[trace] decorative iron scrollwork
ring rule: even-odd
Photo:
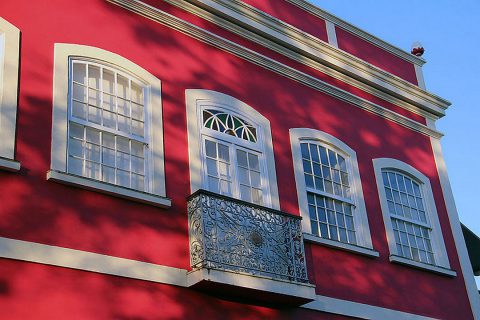
[[[308,283],[304,250],[300,221],[298,217],[288,215],[272,209],[258,206],[234,199],[204,191],[198,191],[188,199],[188,211],[191,267],[195,270],[204,268],[219,269],[303,283]]]

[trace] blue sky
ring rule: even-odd
[[[480,170],[475,166],[480,165],[480,41],[480,28],[478,24],[480,17],[480,0],[428,0],[422,1],[414,0],[390,1],[368,0],[309,0],[321,8],[363,29],[400,48],[409,51],[413,42],[420,41],[426,50],[423,57],[428,61],[423,67],[427,90],[452,102],[452,106],[447,111],[447,116],[437,121],[437,129],[446,135],[442,139],[442,146],[447,167],[461,221],[480,236],[480,208],[475,206],[475,199],[480,199],[480,188],[477,184],[480,180]],[[477,286],[480,286],[480,277],[477,277]]]

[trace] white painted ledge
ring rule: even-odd
[[[92,190],[111,195],[117,197],[135,201],[160,207],[167,208],[171,206],[171,200],[167,198],[118,186],[103,182],[71,174],[51,170],[47,172],[47,180],[49,180],[90,190]]]
[[[187,286],[191,287],[203,282],[216,283],[225,285],[229,285],[233,287],[256,290],[264,292],[272,293],[304,299],[303,303],[315,300],[316,295],[315,290],[315,285],[305,283],[305,284],[253,275],[221,270],[203,268],[187,273]]]
[[[185,287],[187,270],[164,266],[133,260],[66,248],[0,237],[0,257],[49,265],[74,269],[95,272],[129,278],[168,284]]]
[[[311,309],[311,310],[320,311],[363,319],[376,320],[435,320],[437,319],[404,312],[396,310],[379,307],[355,302],[317,295],[316,300],[302,306],[302,308]]]
[[[400,256],[394,255],[390,255],[389,260],[394,263],[400,264],[413,267],[419,269],[432,272],[450,277],[456,277],[457,273],[453,270],[433,265],[423,263],[408,259]]]
[[[20,170],[20,162],[11,159],[0,157],[0,169],[4,169],[3,170],[15,172]]]
[[[379,252],[369,248],[354,245],[333,240],[322,238],[311,234],[305,233],[303,235],[305,241],[326,246],[329,247],[357,254],[362,255],[373,258],[379,257]]]

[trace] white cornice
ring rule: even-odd
[[[418,115],[436,120],[445,113],[443,110],[439,110],[437,115],[414,104],[401,99],[380,89],[378,89],[370,85],[355,79],[321,63],[313,60],[299,53],[289,49],[277,43],[248,30],[243,28],[237,24],[221,18],[212,13],[187,2],[175,0],[164,0],[164,1],[196,15],[210,22],[214,23],[227,30],[240,35],[249,40],[260,44],[269,49],[282,54],[293,60],[319,71],[334,78],[338,79],[347,84],[353,86],[393,104]]]
[[[414,64],[421,66],[426,62],[423,58],[415,56],[383,40],[351,24],[343,20],[332,14],[325,11],[306,0],[285,0],[322,19],[333,23],[337,26],[369,42],[397,56]]]
[[[440,138],[442,134],[435,130],[431,129],[424,125],[367,100],[359,97],[320,80],[319,79],[288,66],[235,43],[210,32],[176,17],[137,0],[106,0],[126,9],[188,35],[200,41],[204,42],[272,71],[319,91],[330,95],[338,99],[349,103],[362,109],[394,122],[410,129],[428,136]]]
[[[337,70],[341,76],[354,78],[365,85],[372,86],[418,107],[439,117],[443,116],[450,103],[446,100],[424,90],[417,86],[333,46],[274,17],[239,0],[164,0],[164,1],[197,15],[230,31],[280,53],[291,57],[292,52],[300,56],[294,59],[302,64],[304,59],[308,59],[322,65],[324,68],[312,67],[318,70],[328,68]],[[256,40],[246,31],[251,31],[257,35]],[[228,26],[229,21],[235,22],[236,27]],[[211,16],[202,11],[202,8],[208,10]],[[277,48],[272,48],[272,44],[276,44]]]

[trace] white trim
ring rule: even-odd
[[[0,157],[0,169],[1,169],[14,172],[20,170],[20,162],[10,159]]]
[[[448,175],[445,161],[443,156],[441,144],[439,139],[430,138],[431,142],[440,182],[445,203],[448,215],[456,249],[458,254],[461,270],[465,284],[473,315],[475,320],[480,320],[480,300],[479,295],[469,257],[462,231],[458,213],[456,206]],[[435,125],[434,121],[428,121],[427,125],[435,129]]]
[[[0,237],[0,257],[43,264],[111,275],[184,287],[188,287],[187,276],[187,270],[116,257],[84,251],[48,245],[32,242]],[[301,306],[303,308],[364,319],[393,320],[399,319],[418,320],[433,320],[430,318],[386,308],[323,296],[315,295],[315,301]]]
[[[195,286],[203,282],[216,283],[233,286],[239,288],[243,288],[262,291],[304,299],[308,301],[313,301],[316,297],[315,290],[315,286],[311,284],[305,284],[281,280],[267,278],[254,275],[251,275],[234,272],[203,268],[202,269],[193,271],[187,274],[187,286],[190,287]]]
[[[345,30],[387,51],[395,55],[416,65],[422,66],[426,62],[423,58],[415,56],[389,43],[343,20],[332,14],[327,12],[306,0],[285,0],[301,8],[309,13],[322,19],[323,20],[331,22]]]
[[[376,258],[380,256],[378,252],[372,249],[367,248],[350,244],[319,237],[308,233],[303,234],[304,241],[315,243],[342,250],[349,252],[355,253],[372,258]]]
[[[399,95],[403,98],[418,104],[432,112],[436,112],[442,115],[450,103],[434,94],[421,90],[418,86],[373,65],[349,53],[334,47],[319,39],[257,9],[239,0],[191,0],[194,4],[172,0],[165,0],[171,4],[177,6],[244,37],[265,46],[265,35],[275,43],[282,47],[278,52],[284,55],[284,48],[288,48],[302,55],[300,61],[306,58],[312,59],[322,64],[332,66],[345,75],[354,77],[371,85],[379,87],[392,94]],[[226,16],[237,24],[232,26],[223,19]],[[252,37],[247,31],[255,33],[258,37]],[[209,10],[208,14],[202,13],[202,8]],[[108,0],[116,2],[124,0]],[[212,13],[218,15],[212,18]],[[138,3],[142,1],[134,0]]]
[[[317,295],[316,300],[301,307],[308,309],[342,315],[353,317],[361,319],[378,320],[436,320],[432,318],[418,315],[381,307],[344,300],[323,296]]]
[[[146,83],[149,94],[149,99],[147,105],[151,119],[149,152],[151,152],[152,181],[150,182],[152,187],[149,192],[156,196],[166,197],[164,169],[163,134],[161,89],[161,85],[160,80],[144,69],[123,57],[114,53],[99,48],[81,45],[71,44],[56,43],[54,53],[54,79],[53,102],[52,137],[51,156],[51,170],[59,172],[67,172],[67,142],[69,75],[69,58],[74,58],[93,59],[97,61],[103,62],[116,68],[134,75]]]
[[[447,269],[433,265],[423,263],[419,262],[399,256],[395,255],[390,255],[389,260],[391,262],[408,266],[412,266],[418,269],[426,270],[427,271],[431,271],[435,273],[445,275],[451,277],[456,277],[457,273],[451,269]]]
[[[359,97],[328,83],[281,63],[212,33],[153,7],[136,0],[107,0],[130,11],[179,31],[196,39],[233,54],[241,58],[293,80],[314,89],[332,96],[376,115],[394,122],[412,130],[430,136],[439,137],[443,136],[440,132],[433,130],[422,124],[381,106]],[[439,115],[443,114],[442,110]]]
[[[51,170],[47,172],[47,180],[58,182],[63,184],[76,186],[84,189],[97,191],[117,197],[131,200],[156,206],[164,208],[167,208],[171,206],[171,200],[167,198],[119,186],[92,179],[66,173]]]
[[[274,51],[280,53],[293,60],[312,68],[352,86],[353,86],[414,113],[422,116],[436,119],[443,114],[443,110],[437,115],[432,114],[431,111],[425,110],[411,102],[397,98],[398,94],[392,93],[388,93],[381,87],[377,88],[370,85],[334,69],[321,62],[318,62],[297,52],[279,44],[270,39],[251,31],[218,16],[213,16],[211,13],[185,1],[181,2],[174,0],[163,0],[169,3],[194,14],[208,21],[216,24],[225,29],[240,35],[247,39],[260,44],[265,47]]]
[[[49,265],[68,268],[95,272],[129,278],[168,284],[185,287],[187,270],[158,265],[154,264],[89,252],[61,247],[42,244],[0,237],[0,257],[32,262]]]
[[[335,26],[332,22],[328,21],[325,21],[326,25],[327,35],[328,39],[328,43],[337,48],[338,48],[338,43],[336,33]]]
[[[299,208],[302,218],[302,226],[305,231],[311,233],[310,219],[308,210],[307,191],[305,183],[300,146],[301,141],[315,141],[345,155],[349,170],[350,176],[352,200],[354,201],[355,209],[353,213],[355,229],[357,236],[357,242],[359,246],[371,249],[373,248],[363,193],[356,152],[346,144],[340,140],[322,131],[305,128],[293,128],[289,130],[292,153]],[[339,245],[340,249],[345,247]]]
[[[15,137],[17,110],[17,100],[19,75],[20,43],[20,30],[2,18],[0,16],[0,37],[4,37],[4,55],[0,54],[0,83],[0,157],[12,160],[15,158]]]
[[[398,255],[391,220],[391,216],[389,212],[382,175],[382,169],[392,169],[406,174],[419,181],[422,192],[427,219],[431,224],[431,241],[435,259],[436,265],[445,269],[450,269],[450,265],[439,220],[435,202],[430,182],[427,176],[408,164],[398,160],[389,158],[378,158],[373,160],[373,164],[383,217],[390,253],[392,255]]]
[[[199,122],[198,110],[202,105],[209,104],[230,110],[241,115],[245,115],[248,119],[253,119],[256,124],[258,124],[262,131],[260,137],[263,137],[263,148],[271,200],[271,204],[272,208],[279,210],[280,206],[277,183],[274,156],[271,129],[269,120],[262,115],[252,107],[235,98],[225,94],[210,90],[196,89],[187,89],[185,93],[186,103],[189,157],[190,180],[191,194],[202,188],[202,174],[201,141],[200,136],[201,128]]]
[[[423,74],[423,70],[421,66],[415,65],[415,71],[418,84],[418,85],[421,89],[426,90],[426,86]]]

